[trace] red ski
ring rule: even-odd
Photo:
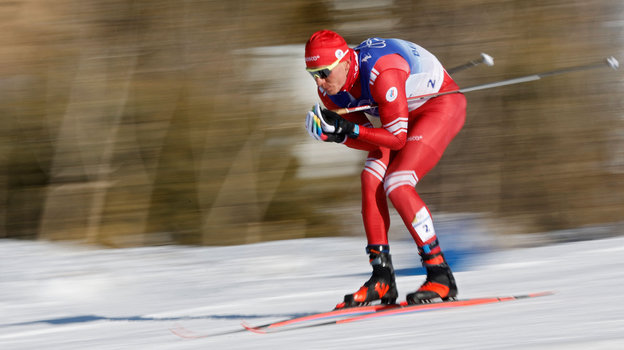
[[[330,312],[310,315],[258,326],[251,326],[243,322],[242,324],[245,329],[257,333],[269,333],[288,330],[334,324],[339,324],[352,322],[374,318],[394,315],[445,309],[471,306],[488,304],[552,295],[554,292],[543,292],[511,296],[479,298],[474,298],[413,305],[408,305],[405,303],[393,305],[377,305],[378,309],[373,310],[371,306],[359,307],[335,310]],[[309,323],[309,322],[324,320],[328,318],[339,318],[330,321]]]
[[[307,315],[288,319],[258,326],[251,326],[244,322],[240,323],[244,328],[253,332],[260,333],[266,333],[266,332],[276,328],[288,326],[294,324],[341,317],[356,317],[378,312],[399,308],[408,305],[404,302],[400,304],[374,305],[335,309],[331,311]]]
[[[379,317],[402,314],[420,312],[443,309],[479,305],[509,301],[550,295],[554,292],[541,292],[539,293],[535,293],[523,295],[500,297],[478,298],[451,301],[428,304],[422,304],[405,306],[399,307],[393,310],[384,310],[376,312],[372,314],[362,315],[345,318],[336,321],[333,323],[348,323],[368,319],[374,317]]]
[[[310,322],[335,318],[355,317],[384,310],[387,310],[407,305],[405,302],[401,304],[375,305],[336,309],[331,311],[316,313],[312,313],[301,316],[294,317],[253,327],[244,322],[241,325],[245,328],[216,333],[212,333],[200,334],[181,327],[171,329],[172,333],[183,338],[192,339],[197,339],[242,332],[247,330],[258,333],[265,333],[274,329],[300,323]]]
[[[175,334],[183,338],[194,339],[205,338],[248,331],[261,334],[312,327],[334,324],[340,324],[364,320],[372,318],[411,313],[480,305],[551,295],[555,293],[547,291],[538,293],[510,296],[465,299],[413,305],[407,305],[406,301],[400,304],[382,305],[373,305],[338,309],[330,311],[305,315],[255,326],[242,322],[243,328],[217,333],[210,333],[200,334],[180,327],[170,330]]]

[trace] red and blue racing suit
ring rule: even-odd
[[[387,198],[391,200],[417,244],[421,248],[437,240],[430,213],[414,187],[438,162],[446,148],[462,127],[465,121],[466,101],[464,95],[457,93],[440,96],[426,100],[407,101],[408,97],[460,89],[447,73],[435,56],[416,44],[398,39],[370,38],[355,48],[351,64],[355,79],[348,80],[342,91],[335,95],[328,95],[319,87],[319,96],[327,109],[373,104],[378,106],[369,114],[380,119],[376,128],[364,113],[359,112],[343,115],[347,119],[359,124],[359,135],[356,139],[348,138],[343,142],[348,147],[368,151],[368,156],[361,176],[363,221],[369,245],[388,245],[389,216]]]

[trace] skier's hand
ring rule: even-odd
[[[350,121],[345,119],[337,113],[327,109],[322,109],[318,103],[314,107],[315,112],[323,121],[324,131],[328,132],[332,132],[338,134],[345,134],[349,136],[354,137],[358,135],[353,135],[354,129],[356,128],[356,124]],[[325,125],[331,126],[327,129],[325,129]]]
[[[322,109],[317,102],[311,111],[309,111],[306,120],[306,127],[309,133],[316,139],[327,141],[328,138],[335,142],[342,142],[346,136],[356,138],[359,132],[359,127],[354,123],[343,118],[339,114],[327,109]]]
[[[314,139],[327,142],[335,142],[340,143],[344,141],[346,137],[345,134],[335,133],[336,127],[328,123],[323,117],[323,113],[321,109],[319,104],[316,104],[311,111],[308,112],[306,116],[306,121],[305,125],[308,132]]]

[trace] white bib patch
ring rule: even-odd
[[[388,89],[386,95],[386,100],[389,102],[393,102],[398,96],[398,90],[396,87],[392,87]]]
[[[422,242],[426,242],[432,238],[436,235],[431,216],[425,207],[422,207],[416,214],[414,219],[412,225]]]

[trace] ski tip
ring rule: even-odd
[[[193,339],[197,338],[197,335],[189,331],[184,328],[180,327],[175,327],[177,328],[170,328],[170,330],[173,334],[182,338],[189,339]]]
[[[258,334],[264,334],[268,333],[264,330],[260,328],[252,326],[243,321],[242,323],[241,321],[241,326],[247,330]]]
[[[529,297],[534,297],[547,296],[556,294],[556,292],[554,291],[543,291],[541,292],[540,292],[528,294]]]
[[[555,291],[543,291],[541,292],[529,293],[522,295],[518,295],[510,297],[513,299],[522,299],[539,297],[553,295],[555,294]]]

